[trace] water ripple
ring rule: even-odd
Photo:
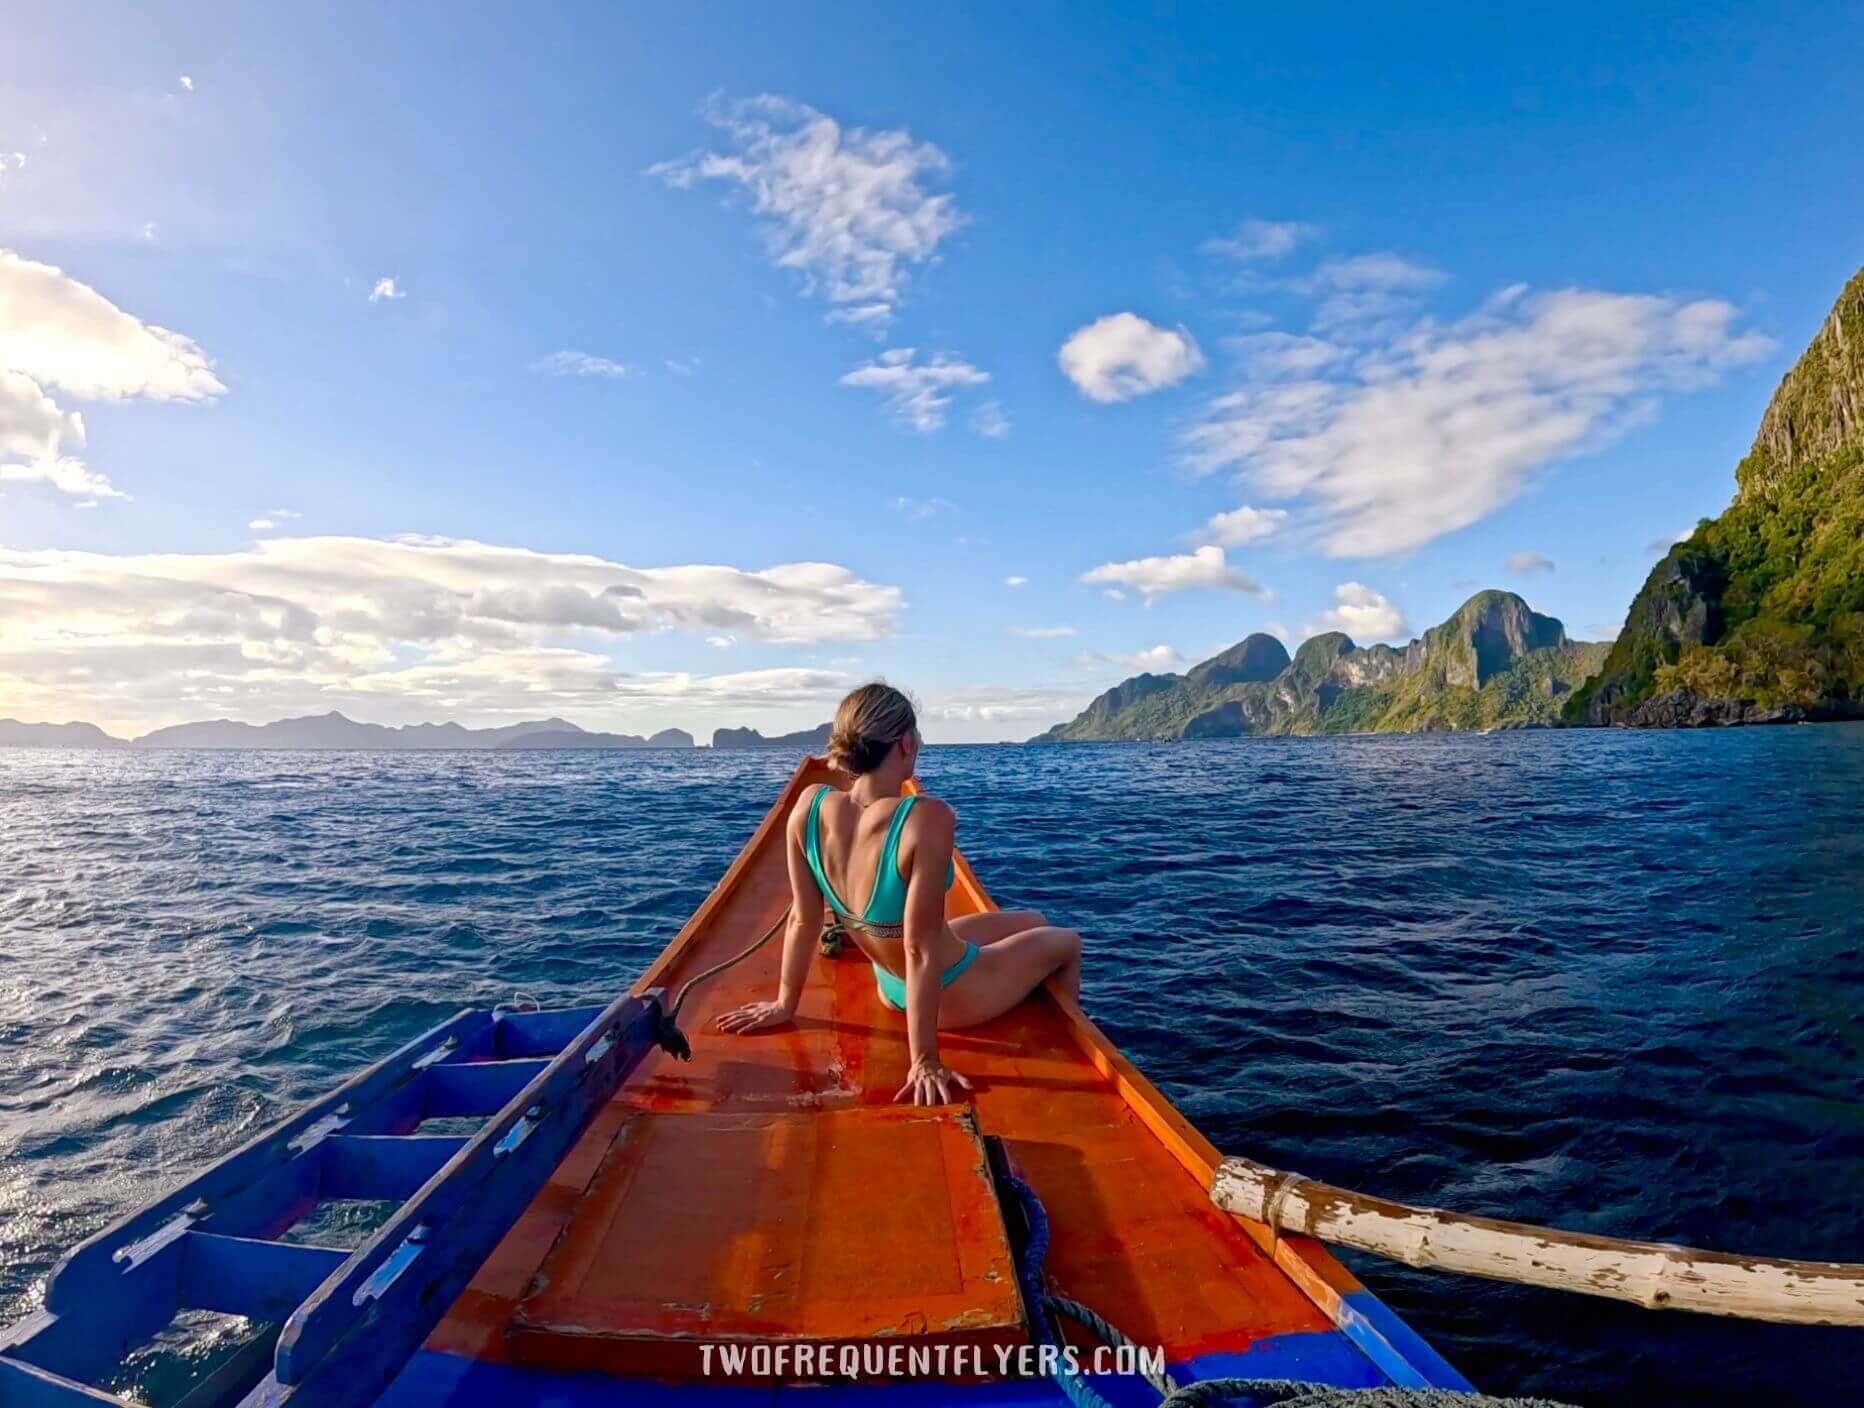
[[[1864,726],[1690,734],[1605,733],[1249,741],[1203,745],[931,750],[927,783],[959,808],[961,840],[1001,903],[1039,907],[1090,934],[1086,1002],[1110,1032],[1222,1147],[1390,1196],[1589,1230],[1774,1254],[1864,1260]],[[768,754],[0,754],[0,1323],[34,1306],[58,1252],[463,1004],[491,1005],[521,990],[547,1004],[599,1002],[628,983],[706,893],[789,771]],[[1861,1332],[1739,1326],[1356,1262],[1355,1267],[1484,1387],[1608,1404],[1849,1401]],[[206,1328],[156,1347],[157,1367],[206,1352]]]

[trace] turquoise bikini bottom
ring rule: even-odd
[[[876,986],[882,1002],[897,1011],[906,1011],[906,986],[904,981],[877,964],[873,964]],[[950,985],[974,962],[979,952],[979,946],[967,941],[964,945],[965,953],[942,973],[940,980],[941,989]]]

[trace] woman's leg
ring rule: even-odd
[[[1044,926],[1011,934],[980,950],[970,966],[941,992],[939,1027],[945,1029],[963,1028],[986,1022],[1010,1010],[1053,974],[1059,977],[1062,991],[1071,997],[1078,997],[1082,940],[1073,930]]]
[[[1000,911],[961,916],[948,922],[953,931],[961,940],[983,947],[993,945],[1010,936],[1032,929],[1047,926],[1048,921],[1041,913],[1034,911]]]

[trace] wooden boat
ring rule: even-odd
[[[972,1104],[917,1111],[891,1103],[907,1066],[903,1018],[879,1003],[869,965],[855,952],[818,960],[794,1026],[735,1038],[710,1030],[717,1012],[774,990],[778,942],[699,986],[681,1017],[695,1049],[687,1063],[658,1048],[668,992],[737,952],[780,917],[789,898],[782,825],[800,792],[834,775],[806,759],[713,891],[627,996],[604,1008],[555,1013],[464,1013],[71,1254],[49,1282],[46,1310],[0,1335],[0,1407],[65,1408],[111,1402],[94,1388],[126,1350],[191,1305],[283,1323],[269,1360],[215,1390],[219,1402],[432,1408],[446,1404],[622,1404],[854,1400],[903,1391],[852,1365],[930,1364],[940,1348],[956,1370],[911,1388],[922,1402],[1057,1403],[1061,1393],[1044,1377],[985,1382],[977,1371],[1044,1333],[1012,1177],[1033,1188],[1048,1216],[1047,1290],[1089,1305],[1141,1345],[1161,1347],[1179,1381],[1231,1375],[1332,1384],[1469,1387],[1446,1362],[1317,1243],[1215,1208],[1208,1193],[1220,1155],[1068,999],[1046,989],[989,1026],[940,1036],[947,1059],[977,1083]],[[356,1252],[281,1243],[277,1235],[320,1199],[348,1196],[402,1199],[401,1209]],[[953,917],[994,907],[962,855],[948,907]],[[786,1347],[764,1372],[726,1373],[717,1347]],[[426,1118],[488,1114],[471,1137],[421,1135]],[[799,1369],[796,1349],[855,1350]]]

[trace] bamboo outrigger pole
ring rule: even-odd
[[[1616,1239],[1406,1205],[1353,1192],[1230,1156],[1213,1171],[1209,1196],[1218,1207],[1277,1229],[1424,1267],[1629,1301],[1652,1309],[1673,1309],[1787,1323],[1864,1325],[1864,1264],[1800,1261],[1714,1252],[1673,1245]]]

